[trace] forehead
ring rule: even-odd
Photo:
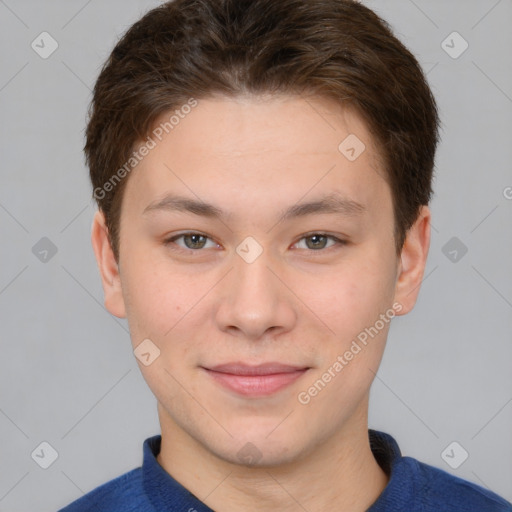
[[[198,152],[207,151],[211,154],[227,155],[231,158],[256,153],[278,152],[282,154],[292,153],[303,155],[324,153],[337,155],[337,147],[347,133],[357,134],[364,143],[373,150],[373,141],[362,118],[352,108],[344,107],[327,98],[283,95],[249,95],[230,98],[217,96],[202,100],[170,130],[174,135],[175,143],[196,144]],[[169,117],[168,112],[157,119],[156,126],[164,126]],[[197,140],[191,140],[189,136],[192,130]]]
[[[278,96],[214,97],[198,101],[197,106],[169,122],[172,112],[159,117],[150,136],[157,144],[138,165],[127,185],[126,195],[137,201],[140,213],[148,203],[176,187],[192,196],[216,195],[224,202],[243,202],[262,194],[278,203],[284,194],[297,200],[309,192],[334,190],[346,196],[357,196],[359,200],[369,200],[374,193],[387,186],[380,163],[378,151],[362,118],[355,112],[323,98],[310,98],[282,95]],[[159,138],[154,136],[155,130],[159,130]]]

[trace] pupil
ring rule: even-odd
[[[318,248],[318,247],[323,245],[322,242],[325,242],[325,236],[321,235],[314,235],[310,237],[309,238],[312,243],[313,247],[314,248]]]
[[[201,248],[202,245],[200,240],[197,240],[205,237],[201,235],[192,234],[194,235],[188,235],[188,240],[192,240],[192,244],[186,244],[190,248],[197,248],[198,244]],[[194,246],[192,247],[190,247],[190,245]]]

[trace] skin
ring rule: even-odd
[[[147,337],[160,349],[160,356],[147,367],[138,362],[143,376],[157,399],[163,446],[157,460],[167,472],[215,511],[327,511],[335,501],[337,510],[365,511],[385,488],[389,479],[374,459],[368,442],[368,392],[383,355],[389,323],[305,406],[298,401],[298,394],[313,385],[361,333],[397,302],[403,315],[413,309],[421,284],[430,241],[430,211],[425,205],[408,234],[402,253],[397,257],[393,236],[394,223],[391,193],[369,132],[358,114],[321,98],[306,99],[292,96],[249,96],[235,98],[214,97],[203,100],[141,161],[128,178],[121,214],[119,265],[115,260],[108,239],[103,214],[97,211],[92,225],[92,242],[102,278],[106,308],[116,317],[127,317],[134,349]],[[243,397],[221,387],[201,368],[234,361],[252,364],[273,361],[310,368],[303,376],[281,391],[263,398]],[[359,215],[317,213],[282,221],[281,213],[290,206],[318,199],[335,192],[365,207]],[[171,193],[213,204],[226,213],[222,221],[183,211],[143,211],[150,204]],[[337,147],[350,134],[355,134],[367,147],[355,161],[349,161]],[[235,250],[248,235],[254,238],[264,251],[249,264]],[[245,464],[236,453],[249,442],[256,446],[260,457],[254,464]],[[165,240],[189,231],[197,232],[209,238],[179,238],[166,246]],[[310,239],[316,233],[326,233],[347,242],[343,245],[330,238]]]

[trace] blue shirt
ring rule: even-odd
[[[512,505],[491,491],[409,457],[403,457],[395,440],[389,434],[369,429],[370,445],[375,458],[384,471],[391,476],[387,486],[367,512],[512,512]],[[163,512],[169,511],[190,512],[212,512],[212,510],[168,474],[159,464],[156,458],[160,450],[162,436],[158,435],[145,440],[143,447],[143,466],[132,470],[100,486],[59,511],[64,512]]]

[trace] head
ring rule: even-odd
[[[114,315],[128,319],[134,349],[148,338],[157,357],[141,371],[159,402],[159,413],[215,454],[232,462],[245,442],[252,442],[262,452],[262,463],[275,464],[304,454],[328,439],[344,425],[364,421],[369,387],[381,359],[391,318],[412,310],[419,290],[429,244],[429,209],[438,125],[436,104],[418,63],[381,18],[358,2],[335,0],[175,0],[150,11],[123,35],[103,68],[95,86],[85,149],[98,210],[93,225],[92,240],[102,276],[107,309]],[[252,365],[274,361],[308,369],[281,391],[265,396],[242,396],[217,384],[208,368],[237,360]],[[276,431],[272,430],[292,408],[296,411]],[[190,396],[211,407],[215,420]]]

